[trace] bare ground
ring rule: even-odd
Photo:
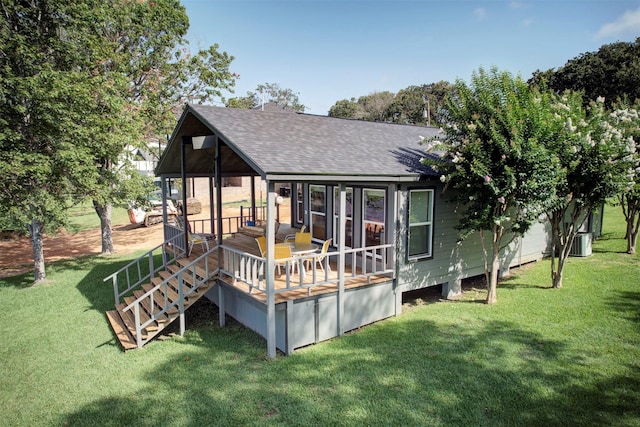
[[[89,255],[99,255],[101,251],[101,239],[100,228],[96,227],[73,234],[63,231],[54,236],[45,236],[43,241],[45,264],[55,261]],[[151,249],[163,242],[163,228],[160,223],[149,227],[130,224],[114,225],[112,232],[115,249],[117,254],[124,254],[144,249]],[[30,239],[26,237],[4,239],[0,240],[0,279],[33,271],[33,254]],[[238,214],[238,208],[223,209],[223,216],[234,216]],[[203,206],[202,213],[188,218],[192,219],[207,218],[208,206]]]

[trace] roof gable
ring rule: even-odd
[[[181,137],[203,135],[203,127],[216,135],[260,175],[264,177],[279,175],[317,175],[374,177],[379,176],[432,176],[436,175],[431,169],[421,164],[420,159],[425,153],[419,142],[421,136],[428,137],[437,135],[436,128],[342,119],[297,113],[285,114],[275,112],[196,105],[189,105],[185,110],[169,145],[180,145]],[[179,151],[168,147],[158,167],[157,173],[175,173],[175,162],[164,158],[179,155]],[[200,126],[192,122],[196,118]]]

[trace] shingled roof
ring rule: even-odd
[[[183,136],[196,136],[215,134],[236,157],[235,163],[230,154],[223,155],[235,171],[227,170],[226,174],[247,173],[251,170],[265,179],[282,179],[288,176],[308,176],[310,180],[328,176],[396,180],[414,180],[438,174],[419,162],[426,152],[419,142],[420,136],[429,137],[437,134],[436,128],[342,119],[297,113],[293,114],[254,110],[232,109],[212,106],[188,105],[183,113],[170,142],[159,163],[156,174],[175,174],[180,172],[180,144]],[[200,174],[212,170],[212,157],[192,151],[187,151],[187,169],[189,173]],[[244,162],[246,169],[238,165],[238,158]]]

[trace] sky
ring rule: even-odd
[[[582,53],[597,51],[602,45],[619,41],[634,42],[640,35],[640,0],[398,0],[392,1],[356,0],[181,0],[191,21],[187,37],[193,50],[201,49],[217,43],[220,49],[235,57],[229,70],[240,75],[233,93],[225,93],[225,97],[244,96],[260,84],[273,83],[297,93],[306,113],[325,115],[336,102],[383,91],[397,92],[409,86],[461,79],[468,82],[474,70],[495,66],[528,80],[534,71],[560,67]]]

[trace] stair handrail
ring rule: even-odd
[[[175,262],[182,254],[177,243],[184,238],[184,232],[165,241],[129,263],[120,269],[103,279],[103,283],[112,280],[114,292],[115,305],[119,304],[122,297],[143,284],[149,282],[156,273],[165,269],[169,265]],[[154,264],[154,254],[158,249],[162,249],[162,264],[156,268]],[[120,292],[119,288],[118,277],[125,272],[126,282],[127,285],[125,290]],[[146,257],[149,267],[149,273],[142,277],[141,263]],[[136,276],[138,279],[135,283],[131,284],[131,279],[130,268],[136,266]],[[173,250],[169,251],[168,248],[172,246]]]
[[[166,278],[161,282],[138,297],[128,305],[122,309],[123,313],[133,309],[135,321],[137,347],[141,348],[148,340],[142,340],[142,330],[162,316],[175,306],[179,306],[179,313],[182,317],[184,313],[184,307],[183,303],[184,299],[196,291],[202,284],[207,282],[219,272],[219,268],[209,272],[209,255],[218,249],[217,245],[208,251]],[[149,298],[151,307],[155,307],[154,293],[162,287],[164,291],[164,300],[162,308],[159,312],[155,313],[153,308],[149,320],[141,324],[140,305],[145,298]],[[189,291],[185,294],[183,289],[184,277],[184,272],[204,259],[205,268],[205,277],[201,278],[198,274],[196,268],[188,272],[192,274],[193,281],[193,285]],[[178,292],[179,296],[177,300],[169,303],[167,290],[170,281],[175,279],[178,281]]]

